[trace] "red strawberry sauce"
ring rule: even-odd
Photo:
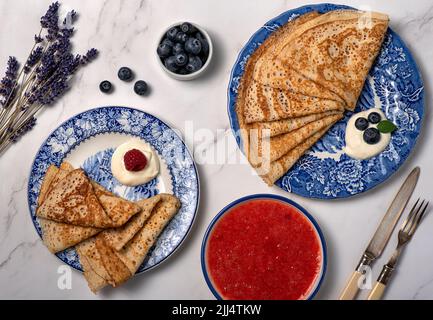
[[[309,293],[319,274],[321,267],[321,247],[318,236],[309,220],[299,211],[294,207],[277,200],[257,199],[239,204],[231,209],[218,221],[209,237],[206,254],[208,273],[218,293],[225,299],[303,299]]]

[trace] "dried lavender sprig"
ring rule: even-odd
[[[54,102],[63,94],[67,91],[69,87],[68,82],[78,68],[92,61],[97,55],[97,51],[94,49],[89,50],[82,58],[80,55],[74,55],[70,53],[70,39],[73,34],[72,22],[76,19],[76,13],[72,11],[69,18],[70,22],[66,18],[62,28],[58,23],[58,14],[59,4],[56,2],[49,6],[47,13],[41,18],[41,25],[46,35],[39,34],[35,36],[34,46],[30,53],[36,52],[34,57],[30,54],[24,67],[19,74],[18,78],[23,74],[24,68],[27,67],[23,76],[17,89],[17,97],[11,101],[12,110],[7,112],[7,121],[3,121],[3,117],[0,113],[0,154],[11,142],[11,137],[14,142],[20,136],[29,130],[34,126],[34,122],[29,122],[43,106]],[[37,51],[35,48],[38,43],[43,47],[43,52]],[[36,58],[40,55],[39,59]]]
[[[11,98],[14,92],[14,87],[16,83],[17,77],[17,73],[19,68],[19,64],[16,58],[12,56],[10,56],[7,63],[7,69],[5,75],[0,82],[0,95],[4,97],[0,102],[3,107],[6,107],[8,102]]]
[[[41,58],[43,54],[43,48],[42,46],[38,46],[37,48],[32,51],[24,67],[24,73],[27,74],[30,72],[31,68],[35,66],[36,64]]]
[[[81,58],[81,64],[84,65],[85,65],[95,59],[98,55],[98,50],[94,48],[93,48],[89,50],[88,50],[86,54]]]
[[[44,16],[42,16],[40,22],[42,27],[46,29],[48,34],[47,34],[46,38],[50,41],[54,40],[57,36],[59,30],[58,19],[58,11],[60,4],[56,1],[50,5],[48,10]]]

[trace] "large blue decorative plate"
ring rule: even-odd
[[[80,167],[84,169],[88,176],[109,190],[120,196],[132,201],[153,196],[161,192],[173,194],[181,200],[181,209],[170,222],[159,237],[155,245],[137,272],[140,273],[156,266],[170,256],[180,245],[186,237],[192,225],[196,215],[199,203],[199,179],[195,164],[192,157],[184,143],[177,133],[161,120],[140,110],[118,106],[98,108],[86,111],[71,118],[54,130],[42,145],[37,153],[31,169],[28,186],[28,199],[31,217],[37,232],[41,236],[41,228],[35,214],[37,200],[44,175],[50,164],[60,165],[61,161],[66,160],[76,167]],[[111,156],[117,146],[130,139],[139,139],[149,143],[159,156],[161,167],[160,173],[157,177],[145,184],[135,187],[127,187],[119,183],[111,174]],[[70,248],[56,254],[62,261],[76,269],[82,271],[79,258],[74,248]]]
[[[346,112],[345,118],[335,125],[309,152],[300,159],[295,166],[276,182],[277,186],[284,190],[298,194],[305,197],[327,199],[349,197],[368,190],[380,184],[397,171],[407,158],[414,147],[421,128],[424,109],[424,88],[420,73],[413,58],[405,44],[394,31],[388,29],[381,51],[375,63],[371,69],[355,110],[357,112],[374,107],[380,107],[387,118],[398,126],[398,130],[393,134],[389,146],[377,156],[366,160],[354,160],[344,153],[346,124],[352,113]],[[307,5],[288,11],[269,21],[254,34],[241,51],[232,70],[228,90],[228,112],[231,126],[238,144],[242,151],[242,143],[240,135],[236,134],[240,128],[235,110],[238,86],[243,73],[246,62],[250,56],[269,35],[287,22],[308,12],[315,11],[322,13],[338,9],[346,9],[351,7],[331,4]]]

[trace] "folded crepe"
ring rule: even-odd
[[[103,209],[93,190],[92,184],[82,169],[75,169],[67,174],[64,178],[55,185],[47,195],[41,206],[37,210],[36,216],[56,221],[80,226],[102,228],[108,228],[113,226],[113,222]]]
[[[97,228],[76,226],[42,218],[38,218],[40,227],[41,226],[43,243],[46,245],[50,252],[55,253],[63,250],[91,237],[104,229]],[[38,207],[43,203],[50,188],[52,188],[59,180],[55,178],[60,174],[63,174],[60,169],[53,165],[50,165],[44,177],[40,192],[38,199]],[[62,164],[60,167],[66,169],[66,165]]]
[[[266,173],[259,171],[261,177],[270,187],[289,170],[301,157],[308,150],[328,131],[331,126],[330,126],[313,135],[300,144],[296,147],[291,150],[286,154],[284,156],[273,162],[271,162],[269,168],[267,168]]]
[[[121,250],[118,251],[110,245],[106,238],[102,233],[79,244],[76,247],[84,272],[85,277],[91,290],[95,293],[105,286],[109,284],[114,287],[118,286],[134,275],[144,260],[149,250],[154,244],[168,222],[170,221],[180,208],[180,202],[176,197],[166,194],[159,194],[160,200],[153,209],[151,215],[146,221],[144,225]],[[122,234],[124,230],[118,229],[119,234]],[[127,223],[135,224],[133,219]]]
[[[310,123],[324,118],[329,116],[338,114],[342,115],[342,111],[326,111],[328,112],[318,113],[314,114],[300,117],[296,117],[287,119],[265,122],[257,122],[250,125],[251,130],[257,130],[257,132],[266,132],[271,137],[272,137],[286,133],[296,130]]]
[[[270,138],[264,132],[256,131],[250,132],[250,149],[248,153],[248,159],[253,167],[258,167],[263,163],[267,163],[275,161],[280,158],[308,138],[325,128],[328,128],[343,117],[340,112],[339,114],[331,115],[309,123],[302,127],[296,130]]]
[[[79,226],[55,221],[38,217],[41,228],[43,241],[50,251],[54,253],[61,251],[78,243],[104,230],[99,228]],[[96,196],[104,209],[113,222],[113,226],[118,226],[123,224],[139,211],[141,211],[141,207],[137,204],[118,197],[95,182],[91,181],[93,188],[94,186]],[[59,181],[66,177],[66,175],[74,169],[72,165],[65,161],[60,164],[60,169],[53,165],[48,168],[43,181],[38,199],[38,205],[40,206],[46,198],[47,193],[55,187]]]
[[[328,99],[324,99],[293,92],[287,89],[275,88],[268,85],[264,85],[255,80],[250,80],[249,85],[245,90],[243,104],[243,112],[246,123],[260,122],[265,121],[272,121],[326,112],[331,111],[344,111],[344,104],[340,102]],[[249,77],[245,73],[244,77]]]
[[[297,27],[287,38],[287,43],[276,56],[275,66],[269,68],[268,72],[274,74],[281,71],[281,67],[296,71],[324,88],[335,93],[344,100],[347,109],[354,110],[358,98],[370,69],[380,50],[388,25],[389,19],[387,15],[373,12],[365,12],[353,10],[335,10],[316,17]]]
[[[122,249],[134,236],[143,226],[148,219],[151,215],[154,208],[161,199],[161,195],[156,195],[156,196],[146,199],[141,200],[136,203],[141,207],[141,212],[132,217],[125,225],[117,228],[110,229],[104,230],[101,234],[104,238],[108,245],[118,251]]]
[[[286,90],[308,96],[330,100],[334,100],[343,103],[345,102],[338,95],[308,78],[298,71],[286,64],[282,65],[280,61],[275,58],[290,41],[292,33],[306,23],[318,17],[320,13],[314,12],[310,12],[290,21],[271,34],[253,54],[247,63],[248,65],[245,70],[245,74],[247,78],[252,78],[260,83],[274,88]]]

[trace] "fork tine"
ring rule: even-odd
[[[410,227],[410,223],[416,211],[417,206],[419,202],[420,198],[419,197],[413,206],[410,212],[405,221],[404,221],[402,226],[400,230],[403,230],[401,231],[405,232],[410,229],[407,228]]]
[[[416,217],[414,220],[415,220],[413,227],[411,228],[409,232],[409,236],[412,236],[416,230],[420,223],[422,218],[424,215],[429,204],[429,202],[427,202],[424,207]]]

